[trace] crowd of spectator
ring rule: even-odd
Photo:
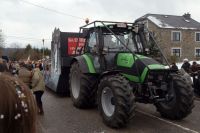
[[[186,58],[184,59],[183,60],[183,64],[181,65],[181,69],[182,69],[186,72],[190,74],[190,73],[194,73],[200,70],[200,64],[199,64],[195,61],[192,62],[192,65],[190,64],[188,59]],[[171,69],[176,70],[178,70],[178,67],[174,61],[171,65]]]
[[[42,99],[45,89],[45,81],[44,77],[49,78],[50,74],[48,65],[44,65],[41,60],[37,61],[7,61],[1,58],[0,59],[0,132],[5,133],[36,133],[36,120],[37,114],[44,115],[44,111],[43,106]]]
[[[195,95],[198,97],[200,96],[200,64],[199,64],[195,61],[191,62],[193,63],[191,65],[189,61],[186,57],[184,60],[183,58],[183,64],[181,65],[181,69],[179,71],[183,76],[183,78],[184,76],[191,85],[192,83],[192,87],[193,85]],[[176,63],[172,63],[171,68],[171,69],[176,70],[178,70],[178,65],[177,67]],[[191,79],[192,76],[192,81]]]
[[[36,133],[36,118],[37,120],[36,114],[36,110],[37,110],[34,97],[29,88],[18,78],[9,75],[4,73],[0,73],[0,133]]]

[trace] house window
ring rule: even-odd
[[[172,31],[172,41],[181,41],[181,32],[179,31]]]
[[[200,48],[195,48],[195,55],[196,57],[200,57]]]
[[[181,49],[179,48],[172,48],[171,53],[172,57],[173,56],[181,57]]]
[[[196,32],[195,34],[195,38],[196,42],[200,42],[200,32]]]

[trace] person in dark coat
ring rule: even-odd
[[[39,62],[39,67],[40,71],[43,71],[43,64],[40,60]]]
[[[173,62],[171,66],[171,69],[174,70],[178,70],[178,68],[175,62]]]
[[[180,67],[182,68],[186,71],[185,72],[189,73],[190,71],[190,66],[191,66],[187,58],[186,57],[183,61],[183,65]]]
[[[200,95],[200,73],[197,71],[200,70],[200,65],[196,63],[198,62],[194,61],[191,66],[191,71],[192,73],[191,74],[193,78],[193,85],[194,89],[194,93],[198,98]]]
[[[3,61],[4,60],[0,58],[0,72],[7,72],[8,70],[6,63]]]
[[[200,65],[196,63],[198,62],[194,61],[193,62],[191,66],[191,70],[192,72],[196,72],[196,71],[200,70]]]

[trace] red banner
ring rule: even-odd
[[[77,50],[82,49],[80,48],[84,47],[85,43],[85,38],[81,38],[71,37],[69,38],[68,39],[68,55],[75,55],[76,46],[77,46]]]

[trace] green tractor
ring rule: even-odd
[[[167,61],[158,45],[156,43],[151,33],[146,29],[144,24],[136,23],[127,23],[104,21],[95,21],[80,28],[80,33],[82,33],[86,39],[84,47],[76,48],[76,55],[71,62],[71,65],[69,77],[69,85],[73,104],[78,108],[89,108],[97,105],[104,122],[107,125],[114,128],[120,128],[126,125],[134,115],[136,104],[136,102],[154,104],[161,116],[174,120],[178,120],[182,119],[190,114],[194,106],[193,89],[191,85],[182,76],[179,71],[171,70]]]

